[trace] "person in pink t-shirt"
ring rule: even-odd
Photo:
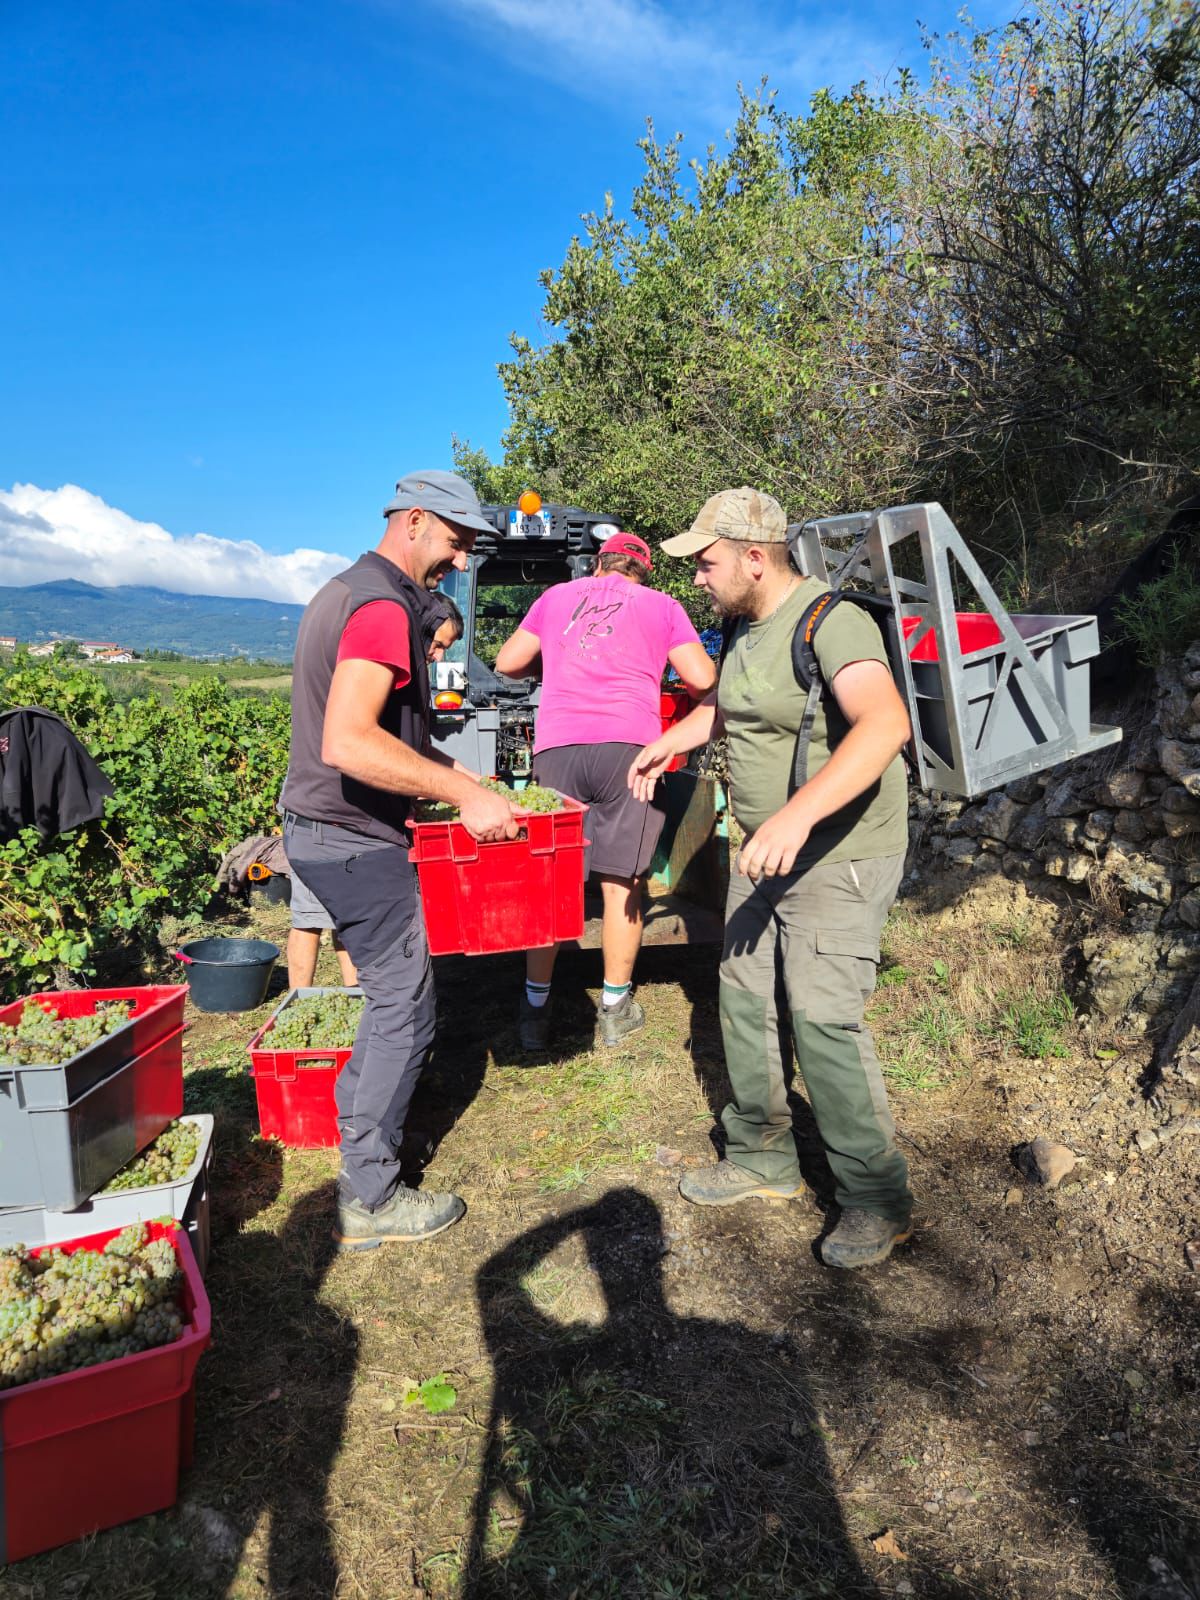
[[[588,804],[589,872],[600,879],[603,901],[602,936],[605,986],[596,1029],[599,1041],[611,1046],[644,1025],[644,1012],[632,994],[632,974],[642,935],[642,880],[654,853],[664,820],[661,806],[632,796],[625,777],[634,754],[661,734],[660,685],[668,662],[697,700],[714,689],[716,671],[681,604],[647,585],[653,564],[649,547],[638,536],[621,531],[602,543],[592,576],[553,586],[542,594],[496,657],[497,672],[524,677],[540,663],[542,686],[537,715],[533,770],[534,780]],[[549,1046],[549,995],[557,946],[528,951],[526,988],[520,1006],[520,1045],[530,1052],[544,1051]]]

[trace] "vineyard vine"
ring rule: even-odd
[[[99,958],[116,952],[135,956],[151,947],[162,917],[200,914],[215,890],[214,871],[224,850],[251,833],[277,828],[276,804],[289,757],[290,719],[286,698],[239,697],[216,678],[181,686],[169,707],[153,696],[118,704],[95,673],[63,662],[33,661],[20,652],[0,666],[0,702],[9,706],[38,705],[62,715],[110,778],[116,791],[101,819],[43,843],[32,827],[0,844],[0,993],[8,996],[62,982],[77,984],[95,977]]]

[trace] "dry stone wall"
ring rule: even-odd
[[[1127,720],[1121,744],[1037,776],[1022,778],[974,803],[916,794],[912,804],[910,869],[919,880],[932,873],[964,876],[999,873],[1025,882],[1029,891],[1087,903],[1096,911],[1080,947],[1083,975],[1076,998],[1083,1009],[1138,1031],[1161,1032],[1185,1005],[1200,974],[1200,642],[1158,673],[1153,697]]]

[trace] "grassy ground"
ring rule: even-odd
[[[192,1016],[186,1049],[188,1106],[217,1112],[212,1349],[200,1368],[196,1458],[177,1509],[0,1573],[2,1600],[251,1600],[397,1600],[539,1596],[562,1600],[757,1600],[892,1596],[1102,1600],[1197,1593],[1197,1286],[1182,1249],[1197,1232],[1200,1148],[1181,1140],[1160,1158],[1136,1158],[1144,1049],[1080,1025],[1063,994],[1063,927],[1053,912],[1004,884],[949,903],[906,900],[893,916],[873,1015],[922,1209],[915,1243],[873,1274],[834,1276],[813,1255],[823,1216],[810,1200],[701,1211],[677,1196],[681,1168],[711,1159],[713,1115],[724,1100],[713,949],[646,951],[639,977],[650,1026],[624,1050],[599,1056],[590,1047],[599,957],[565,956],[556,985],[560,1056],[542,1067],[521,1061],[512,1027],[521,965],[515,957],[437,963],[442,1034],[412,1115],[412,1160],[430,1184],[459,1189],[470,1206],[464,1223],[429,1244],[337,1258],[329,1236],[336,1153],[287,1151],[258,1139],[243,1046],[263,1016]],[[1066,1140],[1084,1159],[1057,1193],[1031,1190],[1011,1167],[1011,1146],[1039,1131]],[[823,1185],[819,1150],[798,1103],[798,1130],[813,1184]],[[282,933],[284,912],[256,912],[259,929]]]

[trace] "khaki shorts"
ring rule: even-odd
[[[311,931],[333,930],[335,924],[333,918],[313,892],[303,882],[292,866],[291,875],[291,927],[296,930]]]

